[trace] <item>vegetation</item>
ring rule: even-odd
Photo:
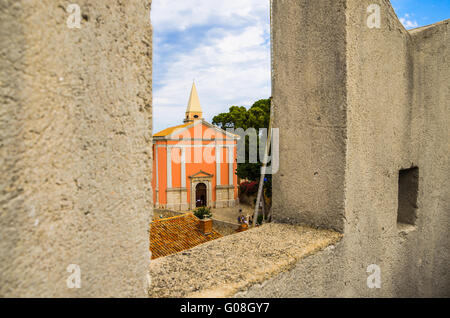
[[[232,106],[229,108],[229,112],[219,114],[213,118],[213,123],[223,129],[231,128],[236,129],[241,128],[245,130],[252,128],[256,129],[257,131],[262,128],[268,128],[270,119],[270,99],[263,99],[254,103],[252,107],[248,110],[242,106]],[[238,163],[236,175],[242,179],[259,182],[260,175],[261,163],[249,163],[249,139],[246,135],[245,144],[246,154],[245,163]]]
[[[257,193],[258,189],[258,182],[254,181],[251,182],[245,181],[239,185],[240,193],[242,194],[251,195]]]
[[[194,214],[197,218],[202,219],[207,219],[212,218],[212,216],[211,209],[208,207],[198,207],[194,212]]]
[[[264,215],[260,214],[259,213],[257,223],[258,225],[262,225],[263,223],[263,216]]]
[[[242,106],[231,106],[228,112],[219,114],[213,118],[213,124],[225,130],[229,128],[236,129],[242,128],[245,131],[250,128],[254,128],[258,131],[263,128],[269,129],[270,115],[271,99],[261,99],[254,103],[248,110]],[[240,193],[244,193],[249,195],[257,193],[261,175],[262,159],[260,157],[257,163],[251,163],[249,159],[250,148],[249,135],[244,138],[246,139],[239,142],[244,142],[245,150],[245,162],[237,164],[236,175],[240,178],[250,181],[241,183],[240,188]],[[267,174],[264,178],[264,186],[263,184],[264,193],[262,202],[264,205],[265,216],[270,219],[270,212],[271,208],[267,204],[268,200],[271,204],[272,190],[272,176]],[[251,146],[259,148],[259,137],[256,145]],[[258,220],[264,216],[260,215]],[[262,221],[257,223],[262,224]]]
[[[244,106],[231,106],[228,113],[221,113],[213,118],[213,124],[217,125],[223,129],[232,128],[236,129],[239,128],[243,128],[245,131],[249,128],[253,128],[257,129],[264,128],[268,128],[269,124],[270,116],[270,99],[263,99],[254,103],[251,108],[247,110]]]

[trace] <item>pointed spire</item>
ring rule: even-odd
[[[189,100],[186,112],[186,116],[184,122],[189,122],[191,121],[203,119],[202,116],[202,109],[200,103],[200,102],[195,84],[195,82],[193,82]]]
[[[187,112],[202,112],[200,102],[195,84],[195,82],[193,82],[189,100],[187,110]]]

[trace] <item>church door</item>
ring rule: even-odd
[[[195,195],[196,201],[196,207],[203,207],[207,205],[207,188],[205,184],[203,183],[199,183],[196,187],[196,197]]]

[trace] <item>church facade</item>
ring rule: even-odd
[[[235,173],[237,166],[236,157],[238,136],[229,133],[207,122],[202,118],[203,114],[195,84],[193,83],[183,124],[165,129],[153,135],[153,151],[154,155],[153,166],[153,201],[156,208],[184,211],[193,210],[198,207],[205,206],[218,208],[235,206],[238,200],[237,177]]]

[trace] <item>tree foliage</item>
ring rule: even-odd
[[[270,119],[270,99],[261,99],[254,103],[251,108],[247,110],[244,106],[231,106],[228,112],[219,114],[213,118],[213,124],[218,126],[223,129],[231,128],[236,129],[241,128],[245,130],[250,128],[254,128],[258,131],[262,128],[268,128]],[[250,163],[248,154],[249,152],[249,139],[246,135],[245,145],[246,153],[246,163],[238,163],[236,174],[242,179],[259,182],[260,175],[261,163]]]
[[[198,207],[194,212],[194,214],[197,218],[202,219],[207,219],[212,218],[212,213],[210,207]]]
[[[247,110],[244,106],[231,106],[228,113],[221,113],[213,118],[213,123],[223,129],[232,128],[236,129],[239,128],[246,130],[249,128],[253,128],[257,129],[264,128],[268,128],[269,124],[270,116],[270,99],[261,99],[253,104],[251,108]]]

